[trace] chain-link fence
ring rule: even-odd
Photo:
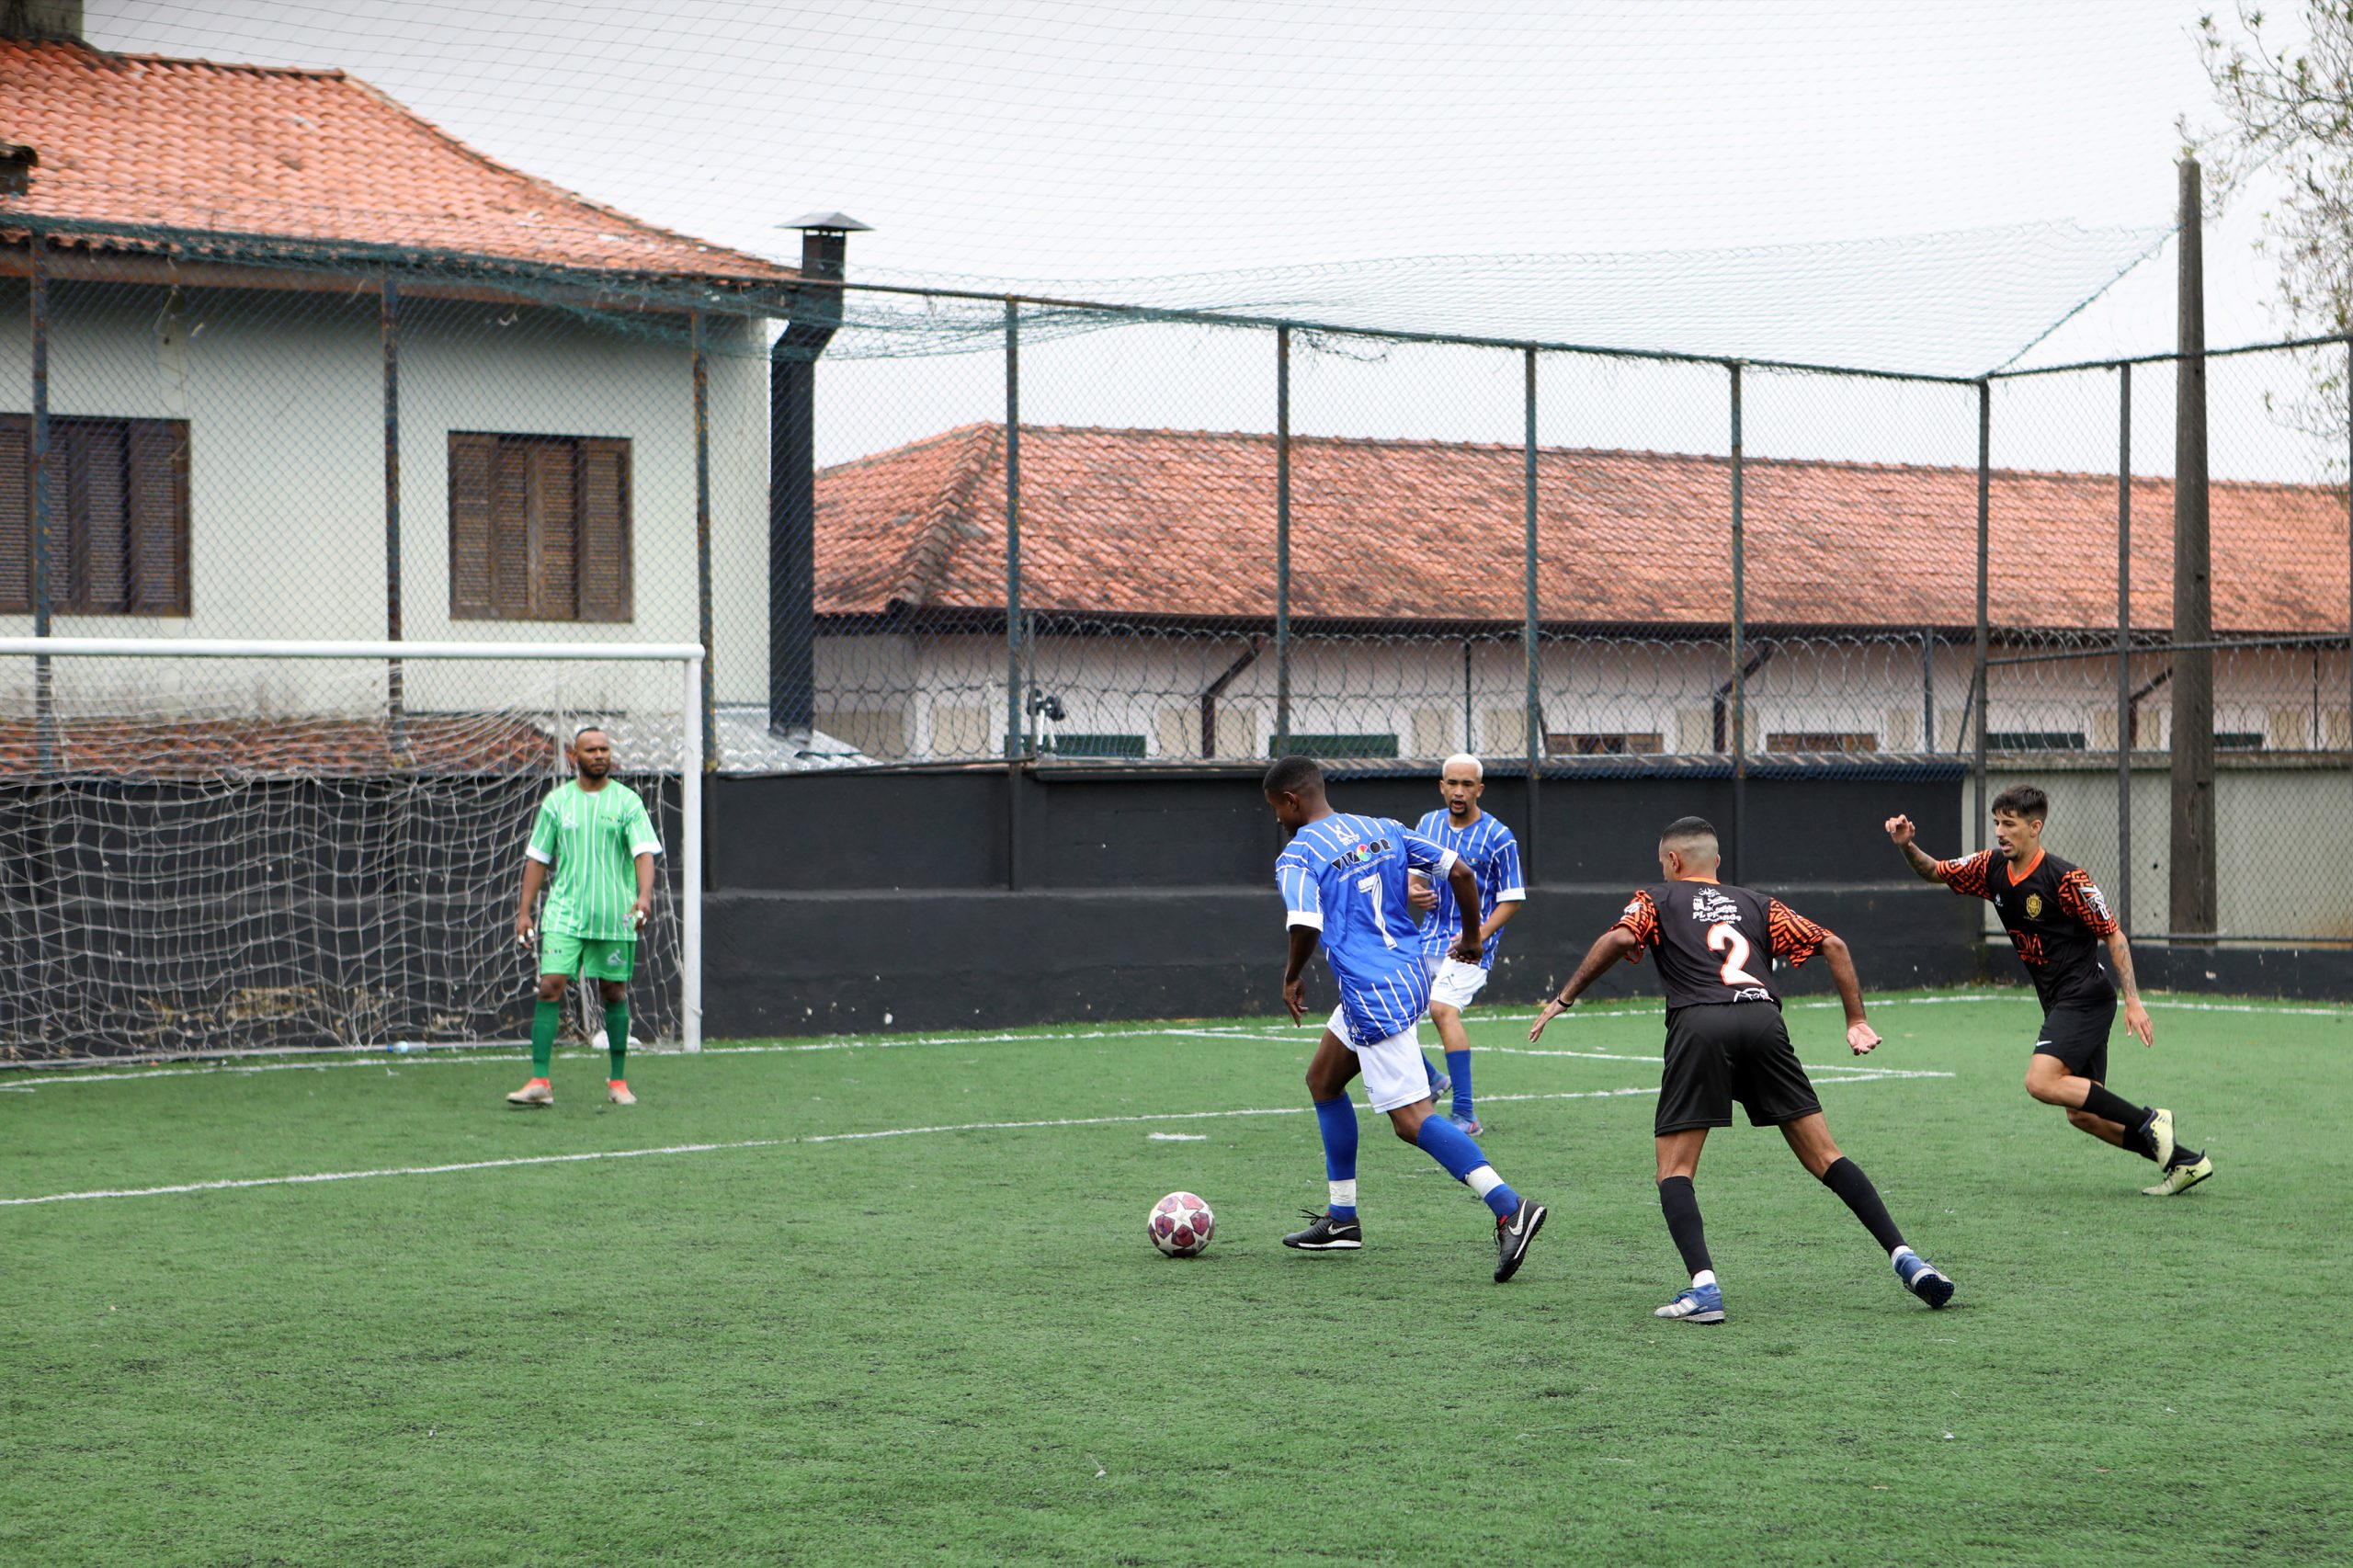
[[[2339,889],[2353,881],[2353,547],[2348,549],[2344,342],[2207,356],[2209,572],[2176,572],[2175,364],[2169,359],[1954,379],[1419,335],[1205,313],[840,284],[845,234],[814,230],[801,270],[738,259],[665,274],[173,236],[41,221],[17,236],[1,287],[0,626],[14,634],[697,642],[707,649],[708,767],[729,772],[949,765],[1236,765],[1286,751],[1411,766],[1469,751],[1500,768],[1748,770],[1768,757],[1881,767],[1968,762],[1971,817],[2009,778],[2033,777],[2060,802],[2052,842],[2113,877],[2139,929],[2268,938],[2353,938]],[[400,671],[386,697],[395,713],[495,710],[482,667]],[[613,713],[671,701],[620,667],[592,704]]]

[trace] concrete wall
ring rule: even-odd
[[[2225,755],[2217,759],[2216,808],[2219,921],[2223,933],[2353,940],[2353,772],[2341,760],[2243,757]],[[1988,799],[2013,784],[2035,784],[2050,796],[2052,808],[2044,840],[2052,853],[2089,869],[2125,915],[2128,930],[2155,934],[2167,929],[2171,777],[2162,755],[2134,759],[2131,797],[2132,847],[2129,912],[2123,912],[2118,861],[2119,789],[2113,761],[1988,768]],[[1981,839],[1973,828],[1967,842],[1973,848]]]
[[[1268,1013],[1278,1010],[1284,926],[1270,871],[1281,837],[1247,770],[1222,777],[1063,778],[998,772],[719,778],[710,795],[711,876],[705,994],[713,1036]],[[1884,814],[1904,810],[1949,837],[1961,830],[1952,778],[1920,770],[1907,776],[1756,779],[1749,785],[1747,857],[1740,875],[1847,935],[1870,988],[1971,982],[1982,972],[1975,908],[1912,877],[1879,831]],[[1491,994],[1502,1005],[1528,1004],[1562,981],[1634,888],[1657,880],[1649,846],[1666,820],[1699,812],[1730,831],[1731,780],[1721,778],[1553,779],[1541,785],[1539,827],[1528,847],[1532,899],[1508,930]],[[1434,778],[1339,779],[1334,800],[1345,809],[1414,820],[1438,801]],[[1484,803],[1526,835],[1526,785],[1497,782]],[[1599,994],[1654,994],[1648,968],[1614,972]],[[1796,994],[1826,987],[1819,964],[1782,976]],[[844,832],[853,823],[890,824],[890,832]],[[1311,992],[1330,1003],[1329,983],[1319,969]]]
[[[1293,733],[1393,733],[1403,755],[1434,757],[1464,748],[1488,756],[1521,754],[1526,674],[1518,643],[1399,632],[1298,639],[1292,660]],[[1972,650],[1940,645],[1925,663],[1916,640],[1772,639],[1775,653],[1750,677],[1747,691],[1749,749],[1768,750],[1778,734],[1866,735],[1879,750],[1967,753],[1974,744],[1968,706]],[[817,655],[820,725],[888,760],[1002,756],[1007,652],[1001,633],[821,637]],[[1200,695],[1251,647],[1244,633],[1143,631],[1120,636],[1040,635],[1023,682],[1063,699],[1066,719],[1039,723],[1037,733],[1141,735],[1150,758],[1201,757]],[[1729,672],[1722,643],[1631,638],[1547,642],[1539,685],[1547,733],[1652,735],[1662,752],[1715,752],[1714,703]],[[2232,653],[2217,658],[2217,731],[2257,733],[2269,750],[2351,749],[2345,651]],[[2090,658],[1994,671],[1990,730],[2075,735],[2086,748],[2113,747],[2118,728],[2113,662]],[[1222,689],[1213,756],[1264,756],[1274,730],[1277,673],[1266,649]],[[2140,705],[2139,746],[2166,744],[2169,707],[2161,691]],[[2136,681],[2164,667],[2145,659]]]

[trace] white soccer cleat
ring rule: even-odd
[[[609,1081],[608,1096],[609,1103],[624,1107],[637,1105],[637,1100],[624,1081],[617,1079]]]
[[[553,1101],[551,1084],[546,1079],[535,1078],[505,1097],[509,1105],[524,1108],[551,1108]]]

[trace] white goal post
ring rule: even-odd
[[[509,930],[475,931],[503,897],[509,923],[530,808],[561,774],[567,726],[592,722],[615,736],[615,775],[654,790],[657,821],[676,803],[677,841],[664,869],[676,917],[643,943],[676,963],[661,976],[658,1025],[687,1051],[701,1047],[704,794],[703,651],[697,643],[318,641],[21,636],[0,638],[0,1062],[181,1055],[509,1037],[517,956]],[[466,923],[443,935],[462,960],[435,951],[437,916]]]

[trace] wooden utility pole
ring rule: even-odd
[[[2200,168],[2194,158],[2180,164],[2180,230],[2176,452],[2171,773],[2169,930],[2174,933],[2211,933],[2217,926],[2211,599],[2204,322],[2203,318]]]

